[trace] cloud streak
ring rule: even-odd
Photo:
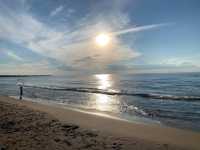
[[[139,32],[147,30],[149,30],[162,27],[170,25],[169,23],[164,23],[166,24],[155,24],[142,26],[134,27],[118,31],[110,33],[113,35],[117,35],[116,36],[129,33]]]
[[[64,8],[63,6],[60,6],[58,7],[51,12],[50,15],[52,17],[56,15],[61,12]]]
[[[13,52],[9,51],[6,52],[7,56],[8,56],[13,59],[18,61],[22,61],[24,60]]]

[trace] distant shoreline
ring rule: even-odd
[[[200,70],[199,72],[195,71],[190,71],[192,72],[142,72],[144,73],[138,72],[132,73],[128,73],[125,75],[152,75],[159,74],[163,75],[168,74],[168,75],[173,74],[171,75],[176,74],[200,74]],[[14,75],[16,74],[10,75],[6,75],[6,74],[4,75],[0,75],[0,77],[30,77],[45,76],[54,76],[54,74],[40,75],[25,75],[27,74],[21,75]],[[107,74],[116,74],[112,72],[110,73]],[[91,75],[93,75],[97,74],[95,73],[93,74]],[[85,75],[84,73],[83,75]]]
[[[51,75],[0,75],[0,77],[35,77],[48,76],[53,76]]]

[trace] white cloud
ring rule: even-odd
[[[64,8],[62,5],[58,7],[51,12],[50,15],[52,17],[56,15],[61,12]]]
[[[74,13],[76,11],[74,9],[70,8],[69,8],[67,12],[70,13]]]
[[[33,40],[34,39],[39,38],[38,36],[44,29],[43,25],[31,16],[23,14],[18,14],[20,15],[14,14],[10,17],[8,16],[4,16],[0,14],[0,32],[2,33],[0,36],[0,37],[20,44],[24,42]],[[42,36],[43,35],[39,36],[42,37]]]
[[[197,65],[195,65],[199,63],[197,62],[195,62],[193,58],[186,58],[180,57],[182,58],[178,57],[173,57],[171,58],[170,58],[163,60],[164,61],[160,63],[163,65],[168,65],[180,67],[200,67]]]
[[[136,51],[130,47],[128,43],[122,43],[118,37],[116,36],[113,37],[113,44],[103,50],[94,45],[93,40],[94,36],[99,32],[103,31],[113,33],[117,35],[126,33],[131,32],[136,32],[163,26],[158,24],[154,25],[138,27],[134,28],[127,28],[129,21],[129,17],[125,14],[118,12],[105,16],[97,16],[93,17],[89,15],[82,19],[76,22],[77,27],[69,27],[64,30],[60,30],[49,26],[41,22],[28,13],[16,13],[8,9],[8,12],[2,12],[0,9],[0,38],[5,39],[18,44],[42,55],[55,59],[61,63],[81,69],[82,68],[88,68],[92,69],[103,68],[110,64],[124,60],[132,59],[141,55]],[[52,11],[50,16],[54,16],[63,10],[64,6],[60,6],[53,11]],[[16,59],[20,60],[20,58],[12,54],[8,54]],[[69,11],[72,13],[75,11],[71,10]],[[91,58],[89,59],[83,59],[85,58]],[[83,61],[76,61],[81,60]]]
[[[99,55],[96,62],[100,62],[103,64],[110,63],[113,61],[120,61],[118,60],[129,58],[134,55],[132,50],[118,41],[116,39],[116,46],[107,49],[104,53],[100,50],[98,48],[94,47],[92,39],[98,31],[101,31],[102,29],[109,30],[115,28],[109,24],[105,22],[96,23],[92,24],[92,25],[85,21],[85,25],[75,30],[71,30],[70,28],[66,31],[57,31],[40,22],[34,18],[30,15],[26,14],[14,14],[11,17],[0,15],[0,32],[2,32],[0,37],[8,40],[22,45],[36,52],[49,57],[54,58],[62,62],[62,63],[73,64],[75,60],[92,55]],[[117,18],[113,18],[116,23]],[[120,20],[118,20],[118,21],[120,25]]]

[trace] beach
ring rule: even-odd
[[[38,0],[0,0],[0,150],[200,150],[200,47],[198,43],[200,39],[200,21],[199,17],[200,11],[200,1],[194,0],[183,1],[179,0],[100,0],[48,0],[44,1]]]
[[[181,150],[185,149],[192,150],[196,150],[200,149],[200,145],[199,141],[200,137],[200,133],[156,125],[152,125],[133,123],[126,121],[82,112],[66,108],[64,108],[54,105],[41,104],[24,100],[20,101],[13,98],[1,96],[0,99],[0,149],[10,150],[15,149],[23,150],[28,149],[46,149],[50,150],[56,149],[60,150],[65,149],[100,149],[113,149],[120,150],[120,149],[131,150],[136,149],[141,150],[157,150],[155,149],[164,150]]]

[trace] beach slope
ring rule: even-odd
[[[139,124],[96,115],[77,111],[56,106],[31,102],[26,100],[21,101],[8,97],[0,96],[0,149],[9,149],[7,150],[18,149],[23,150],[28,149],[47,150],[84,149],[93,150],[111,149],[120,150],[120,149],[129,150],[181,150],[185,149],[198,150],[200,149],[200,133],[161,126]]]

